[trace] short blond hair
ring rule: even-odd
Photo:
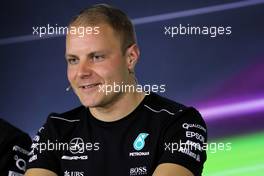
[[[95,26],[101,23],[105,23],[109,25],[120,38],[122,52],[125,53],[127,48],[136,43],[136,36],[133,24],[132,23],[128,16],[122,11],[121,10],[106,4],[97,4],[90,7],[84,9],[76,16],[70,21],[69,26],[73,26],[90,25]]]

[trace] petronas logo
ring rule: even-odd
[[[144,148],[145,144],[145,140],[149,134],[147,133],[140,133],[135,140],[133,144],[134,149],[138,151],[139,151]]]

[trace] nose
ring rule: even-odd
[[[81,61],[79,64],[78,70],[77,74],[79,78],[83,79],[88,78],[92,75],[93,69],[92,71],[91,66],[87,60],[83,60],[85,61]]]

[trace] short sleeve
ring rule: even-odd
[[[53,150],[53,149],[52,145],[56,144],[56,131],[53,124],[52,125],[52,121],[48,118],[47,122],[39,129],[35,137],[33,138],[33,142],[31,148],[30,157],[28,163],[27,169],[34,168],[41,168],[49,170],[55,172],[55,173],[59,173],[59,168],[60,168],[58,156],[57,151]]]
[[[191,107],[192,108],[187,108],[178,113],[171,117],[169,121],[164,128],[164,132],[161,140],[159,145],[161,153],[159,159],[158,164],[167,163],[174,163],[182,166],[190,170],[195,176],[199,176],[202,174],[203,166],[206,160],[206,152],[203,147],[207,141],[207,132],[206,125],[204,121],[199,112],[195,109]]]

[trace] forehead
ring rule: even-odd
[[[82,26],[71,26],[78,30],[80,28],[79,33],[75,33],[69,32],[67,36],[66,37],[66,52],[75,52],[79,50],[85,49],[92,50],[97,50],[103,48],[113,48],[113,49],[117,47],[120,48],[120,44],[121,45],[119,36],[116,33],[108,24],[97,24],[99,25],[88,26],[90,25]],[[86,28],[87,30],[89,27],[89,33],[86,32]]]

